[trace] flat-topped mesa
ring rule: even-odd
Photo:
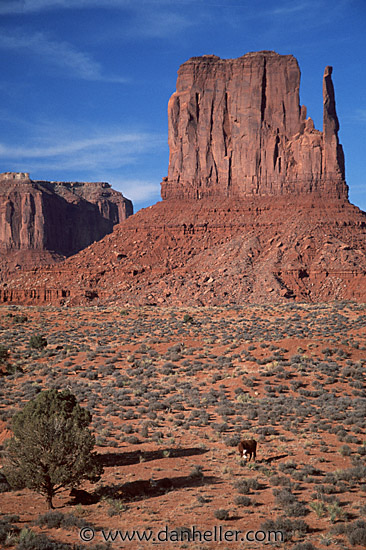
[[[48,251],[67,256],[75,253],[103,237],[112,231],[114,225],[124,220],[133,214],[132,202],[105,182],[55,182],[31,180],[28,173],[7,172],[0,175],[0,251],[19,250]]]
[[[168,109],[170,155],[168,177],[163,179],[161,191],[162,198],[201,198],[209,196],[240,197],[259,195],[318,193],[330,197],[348,199],[348,189],[345,180],[343,149],[338,140],[339,125],[335,107],[334,90],[331,78],[332,67],[325,68],[323,94],[324,102],[324,121],[323,132],[316,130],[311,118],[307,118],[306,108],[299,104],[300,70],[296,59],[291,55],[280,55],[274,52],[263,51],[249,53],[237,59],[224,60],[212,55],[192,58],[183,64],[178,71],[177,90],[170,99]]]

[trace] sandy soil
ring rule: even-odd
[[[75,522],[83,518],[94,530],[94,541],[85,543],[85,548],[106,548],[105,537],[118,531],[137,530],[164,540],[122,542],[118,535],[109,548],[224,548],[265,548],[269,529],[276,527],[285,534],[286,541],[272,546],[300,550],[331,548],[364,548],[366,525],[358,524],[360,539],[355,538],[356,522],[365,519],[365,454],[365,361],[366,305],[347,303],[306,305],[187,308],[102,308],[2,307],[0,311],[0,343],[9,347],[10,356],[2,365],[0,415],[1,462],[5,460],[4,441],[11,436],[11,416],[40,391],[54,387],[61,389],[69,388],[93,415],[91,427],[96,437],[96,447],[105,470],[98,485],[83,483],[75,499],[66,488],[53,500],[57,513],[72,514]],[[0,520],[9,515],[14,526],[45,534],[51,540],[80,545],[80,526],[51,528],[32,524],[48,510],[43,496],[26,490],[0,492]],[[255,438],[258,442],[257,462],[244,463],[236,450],[239,439]],[[43,334],[49,345],[42,351],[32,350],[28,345],[32,334]],[[183,528],[189,528],[194,541],[177,542]],[[15,534],[4,547],[16,548],[17,538]],[[246,532],[251,539],[256,531],[259,542],[245,540]],[[170,541],[166,541],[166,526],[170,532]]]

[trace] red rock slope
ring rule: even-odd
[[[280,56],[271,52],[259,52],[234,60],[223,61],[213,56],[194,58],[183,65],[179,71],[177,91],[169,103],[169,128],[170,160],[168,176],[162,183],[163,201],[139,212],[115,227],[113,233],[54,268],[20,273],[2,286],[0,298],[3,302],[24,303],[57,303],[72,304],[89,303],[195,305],[239,304],[244,302],[315,301],[351,299],[366,301],[366,214],[349,203],[344,175],[343,153],[337,135],[339,125],[336,113],[331,69],[327,66],[324,77],[324,119],[323,132],[316,131],[298,101],[299,71],[296,60],[291,56]]]
[[[3,269],[17,263],[21,267],[47,262],[74,254],[112,231],[114,225],[125,219],[133,213],[132,203],[120,193],[112,189],[108,183],[93,183],[32,181],[26,173],[10,173],[0,174],[0,263]]]

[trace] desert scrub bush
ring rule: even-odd
[[[20,533],[18,539],[19,541],[16,547],[16,550],[85,550],[85,546],[77,544],[69,544],[51,540],[44,534],[39,535],[27,528],[24,528]],[[87,548],[89,550],[108,550],[111,545],[97,544]]]
[[[327,505],[326,507],[329,518],[332,524],[333,522],[334,524],[337,519],[342,519],[344,516],[344,512],[340,505],[336,502],[335,503]]]
[[[0,344],[0,364],[2,364],[6,362],[10,355],[10,351],[7,347],[2,344]]]
[[[45,337],[39,334],[35,334],[30,337],[29,343],[29,347],[33,349],[39,350],[39,351],[44,349],[47,345],[47,341]]]
[[[124,439],[127,443],[135,445],[138,444],[142,443],[141,442],[137,436],[133,435],[129,436],[124,438]]]
[[[345,481],[350,483],[355,482],[359,482],[363,480],[366,476],[366,465],[363,465],[360,461],[360,463],[355,462],[355,465],[352,467],[344,470],[340,470],[335,472],[336,479],[339,480]]]
[[[347,526],[346,530],[346,534],[349,541],[352,546],[360,545],[361,546],[366,546],[366,523],[364,520],[358,519]]]
[[[292,550],[317,550],[312,543],[308,542],[304,542],[306,543],[299,543],[294,546]]]
[[[64,514],[59,511],[51,511],[39,516],[33,523],[34,524],[42,527],[46,526],[48,528],[63,528],[68,529],[74,527],[80,527],[84,526],[88,524],[85,520],[72,514]]]
[[[339,450],[339,453],[343,456],[349,456],[353,453],[352,452],[351,448],[347,445],[342,445]]]
[[[303,503],[298,501],[297,501],[285,506],[284,509],[287,515],[291,517],[302,517],[307,515],[309,511]]]
[[[239,443],[241,439],[240,435],[235,435],[237,436],[232,436],[224,439],[224,442],[226,446],[231,447],[236,447]]]
[[[260,529],[266,532],[271,531],[281,532],[284,542],[291,540],[296,534],[305,535],[310,529],[307,523],[303,520],[291,520],[283,516],[272,520],[267,520],[260,525]]]
[[[236,497],[235,497],[234,501],[236,505],[246,507],[251,506],[254,504],[252,500],[248,497],[244,495],[240,495]]]
[[[281,486],[285,487],[292,488],[294,484],[293,483],[290,478],[286,476],[276,475],[272,475],[269,481],[271,485],[276,486]]]
[[[293,460],[285,463],[280,463],[278,467],[281,472],[283,473],[287,473],[291,474],[296,470],[297,466],[297,465]]]
[[[192,316],[187,313],[185,313],[183,319],[183,323],[188,324],[193,324],[194,322],[194,320]]]
[[[248,479],[243,479],[236,482],[235,481],[234,488],[241,494],[250,494],[251,489],[252,490],[257,490],[261,488],[261,486],[257,479],[253,478],[246,478]]]
[[[294,503],[296,500],[295,494],[294,496],[291,491],[287,489],[273,489],[273,493],[276,498],[276,503],[281,506],[287,506],[290,504]]]
[[[225,509],[218,509],[214,511],[214,517],[219,520],[222,521],[228,520],[229,518],[229,511]]]
[[[14,521],[18,521],[19,517],[13,519],[9,516],[5,516],[0,518],[0,544],[3,544],[5,546],[10,546],[16,542],[18,537],[18,534],[21,530],[16,526],[11,523]]]
[[[216,432],[220,433],[223,433],[227,431],[228,431],[229,427],[227,423],[225,422],[223,423],[218,423],[220,424],[214,423],[213,422],[212,427]]]
[[[111,517],[118,515],[119,515],[127,510],[128,508],[123,502],[122,500],[113,498],[106,498],[102,500],[104,500],[108,506],[107,514]]]
[[[23,528],[19,534],[19,541],[16,547],[16,550],[70,550],[70,545],[62,543],[57,543],[51,540],[44,534],[39,535],[35,533],[31,530],[27,528]]]
[[[28,317],[26,315],[22,314],[12,315],[14,314],[9,314],[10,318],[11,317],[14,324],[22,324],[28,321]]]
[[[204,475],[203,470],[203,466],[201,465],[194,465],[189,474],[189,478],[194,479],[203,479]]]

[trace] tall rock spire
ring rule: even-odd
[[[343,148],[339,143],[338,135],[339,127],[339,123],[336,111],[334,88],[331,75],[333,70],[332,66],[327,66],[324,71],[323,84],[323,141],[324,145],[323,168],[323,173],[327,179],[333,179],[338,177],[345,178],[345,172]]]

